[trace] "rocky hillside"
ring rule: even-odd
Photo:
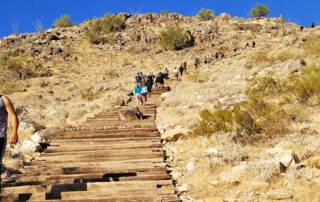
[[[134,84],[134,77],[137,72],[156,73],[168,66],[169,71],[187,61],[187,73],[170,93],[163,95],[164,101],[158,112],[157,125],[166,141],[168,160],[172,167],[172,175],[177,180],[182,199],[186,201],[248,201],[287,200],[300,201],[306,198],[317,201],[320,197],[316,190],[320,190],[319,151],[319,126],[320,122],[318,100],[313,98],[309,103],[301,103],[295,100],[295,96],[286,91],[290,102],[285,102],[284,109],[293,120],[283,133],[279,130],[266,130],[271,126],[284,120],[272,117],[263,121],[264,125],[260,124],[263,131],[253,137],[262,137],[247,142],[236,138],[238,134],[235,130],[218,131],[208,134],[198,135],[194,131],[201,118],[199,112],[206,109],[212,111],[226,109],[251,98],[246,92],[254,79],[268,77],[283,80],[284,83],[291,83],[289,77],[298,77],[305,65],[313,64],[318,65],[314,48],[306,46],[310,41],[318,44],[320,32],[319,28],[301,30],[299,25],[289,23],[281,24],[280,20],[271,18],[253,19],[231,18],[227,13],[207,21],[200,21],[195,17],[187,17],[173,13],[157,15],[152,13],[139,15],[119,14],[125,22],[125,29],[114,33],[114,42],[95,44],[90,43],[85,36],[91,21],[70,28],[55,28],[40,33],[13,35],[0,39],[0,80],[1,84],[0,93],[8,94],[17,109],[21,121],[20,130],[20,145],[8,151],[5,166],[12,169],[29,161],[36,155],[35,150],[42,150],[38,143],[48,143],[55,128],[76,126],[88,117],[117,106],[120,100],[125,99]],[[159,33],[168,23],[175,23],[193,36],[195,45],[178,51],[166,51],[161,49]],[[287,97],[283,94],[269,94],[262,95],[270,100],[279,97]],[[215,52],[225,51],[225,58],[216,60]],[[195,69],[194,62],[197,57],[200,61],[199,67]],[[257,44],[253,49],[252,40]],[[257,118],[253,116],[253,121],[258,122]],[[244,48],[248,42],[250,47]]]

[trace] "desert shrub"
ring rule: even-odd
[[[2,67],[2,71],[6,71],[5,70],[9,71],[18,77],[16,78],[18,79],[24,79],[32,77],[36,76],[35,75],[31,68],[27,67],[26,67],[24,58],[18,56],[16,57],[1,57],[0,60],[0,66]]]
[[[270,76],[264,76],[266,77],[259,78],[255,78],[250,80],[249,83],[249,87],[246,91],[246,95],[252,100],[268,98],[268,96],[277,96],[281,94],[284,90],[283,89],[282,82],[278,79],[276,79]]]
[[[210,9],[206,9],[202,8],[198,13],[197,15],[198,19],[202,21],[206,21],[212,19],[214,16],[214,11]]]
[[[249,17],[254,17],[258,18],[267,16],[268,15],[270,11],[268,7],[266,5],[262,5],[258,3],[257,5],[256,3],[256,7],[251,9],[251,12],[249,13]]]
[[[315,35],[310,35],[312,36],[307,37],[306,41],[304,45],[305,52],[309,55],[307,56],[312,56],[318,58],[319,58],[320,54],[320,37]]]
[[[186,31],[174,24],[170,24],[166,26],[164,30],[160,31],[159,36],[160,34],[160,44],[163,50],[180,50],[184,48],[185,47],[191,46],[193,45],[193,41],[192,37],[189,36]]]
[[[320,94],[320,69],[318,68],[314,65],[310,65],[302,69],[302,75],[295,79],[295,80],[289,87],[292,91],[300,103],[305,104],[314,96],[319,96]]]
[[[75,24],[75,23],[71,21],[71,17],[70,16],[66,14],[67,15],[63,15],[59,17],[61,18],[55,20],[54,24],[53,25],[54,28],[61,27],[67,27],[74,26]]]
[[[234,25],[235,29],[237,30],[248,31],[252,31],[253,33],[260,32],[262,30],[263,26],[259,24],[247,24],[241,23],[237,23],[235,24]]]
[[[267,65],[272,65],[278,62],[284,62],[291,59],[297,59],[298,57],[299,56],[288,51],[283,51],[275,55],[271,55],[269,54],[265,51],[258,51],[253,53],[252,54],[248,63],[259,64],[265,63]]]
[[[3,94],[10,94],[14,92],[22,92],[24,90],[24,86],[22,84],[15,81],[11,82],[13,81],[8,81],[6,82],[0,83],[1,84],[0,87],[0,92]]]
[[[108,78],[114,79],[115,78],[119,78],[120,77],[119,73],[116,72],[112,70],[106,70],[104,75]]]
[[[204,110],[200,112],[201,119],[196,126],[194,130],[194,133],[202,135],[210,135],[218,131],[229,132],[234,132],[236,135],[233,140],[242,143],[253,143],[256,141],[271,137],[274,135],[282,135],[288,133],[288,125],[289,117],[280,103],[282,96],[286,92],[282,81],[268,76],[269,77],[258,78],[250,80],[246,94],[249,98],[245,101],[240,103],[234,104],[227,108],[221,108],[215,111]],[[258,135],[259,134],[264,134],[264,136]]]
[[[41,32],[45,30],[45,27],[39,19],[35,19],[37,20],[34,22],[32,22],[33,27],[34,27],[37,32]]]
[[[35,77],[39,76],[43,76],[50,75],[50,70],[41,66],[42,65],[33,61],[28,61],[25,57],[21,56],[0,56],[0,83],[1,81],[12,80],[21,80]]]
[[[88,39],[91,43],[97,44],[102,43],[111,42],[113,39],[114,32],[120,31],[124,29],[125,29],[125,21],[119,16],[114,14],[114,15],[108,13],[102,18],[95,18],[91,23],[90,22],[89,29],[85,34]]]
[[[84,99],[86,101],[92,101],[96,99],[96,95],[93,91],[93,89],[85,89],[81,91],[81,95],[82,99]]]

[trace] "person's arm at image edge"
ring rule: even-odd
[[[9,115],[10,118],[11,116],[12,124],[12,131],[10,139],[10,144],[16,144],[18,141],[18,131],[19,123],[18,118],[14,109],[13,105],[10,100],[7,96],[3,96],[3,100],[6,107],[6,109]]]

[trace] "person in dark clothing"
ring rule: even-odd
[[[302,26],[300,26],[300,30],[303,31],[304,29],[304,27]]]
[[[183,75],[184,70],[182,66],[182,64],[179,68],[180,75],[180,79]]]
[[[194,64],[196,69],[199,67],[200,63],[200,62],[199,58],[196,58]]]
[[[147,81],[147,88],[149,93],[153,92],[152,91],[152,87],[154,82],[153,78],[154,76],[153,75],[149,75]]]
[[[155,79],[156,85],[157,87],[162,88],[164,84],[164,80],[163,77],[156,77],[156,81]]]
[[[254,49],[256,45],[255,41],[252,41],[252,46]]]
[[[141,83],[142,78],[140,74],[141,73],[137,73],[137,76],[135,78],[136,83]]]
[[[249,48],[249,44],[248,42],[245,46],[246,50],[247,49]]]
[[[219,57],[219,55],[217,51],[215,54],[215,58],[218,59]]]
[[[164,79],[168,79],[169,77],[169,72],[167,68],[165,68],[165,70],[163,74],[164,74]]]
[[[315,23],[313,22],[312,21],[311,28],[314,28],[315,27]]]
[[[155,81],[156,85],[156,87],[158,87],[162,88],[164,85],[164,76],[162,72],[159,72],[157,76]]]

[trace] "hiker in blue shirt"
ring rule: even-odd
[[[143,105],[143,101],[141,91],[142,90],[141,87],[141,83],[136,83],[138,84],[134,87],[134,91],[136,99],[137,106],[139,106],[140,101],[142,106]]]

